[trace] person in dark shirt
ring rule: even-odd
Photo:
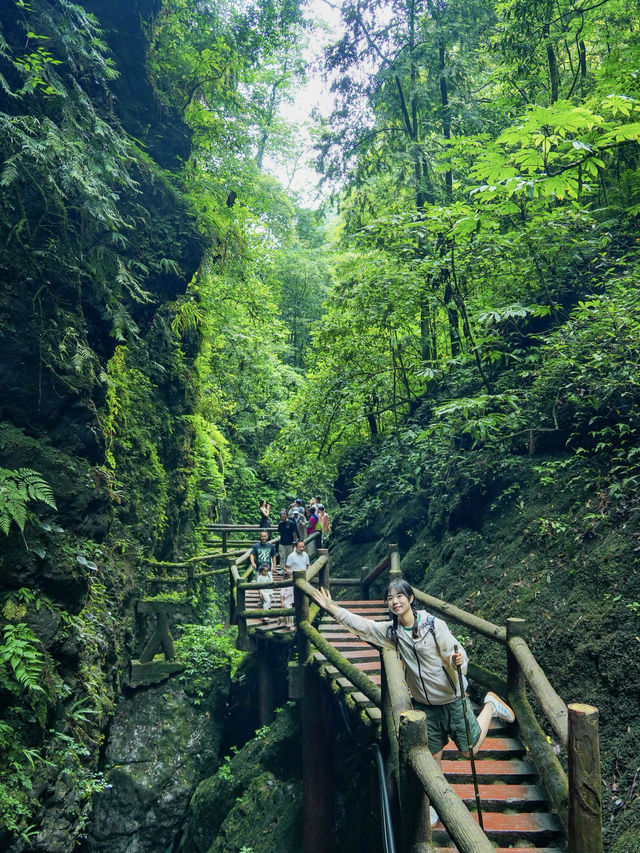
[[[270,525],[270,514],[271,506],[268,502],[263,499],[260,499],[259,504],[259,511],[260,517],[259,524],[260,528],[268,528]]]
[[[260,530],[260,541],[253,544],[249,556],[249,562],[255,571],[262,564],[269,564],[271,573],[275,570],[276,558],[276,554],[275,547],[272,543],[268,541],[268,530]]]
[[[288,518],[287,510],[282,509],[280,513],[280,520],[278,524],[278,533],[280,538],[279,549],[280,568],[283,570],[286,563],[286,559],[293,550],[294,543],[298,540],[298,535],[297,526],[293,519]]]

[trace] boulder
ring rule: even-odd
[[[183,822],[186,809],[197,784],[217,767],[219,746],[222,734],[224,710],[229,684],[229,672],[221,670],[218,682],[214,684],[206,702],[199,706],[192,702],[179,679],[173,678],[163,684],[137,691],[121,700],[109,731],[104,760],[104,777],[107,786],[95,799],[87,847],[93,853],[151,853],[172,848]]]

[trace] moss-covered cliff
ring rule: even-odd
[[[192,382],[190,372],[198,340],[178,346],[171,330],[173,300],[184,291],[202,256],[203,244],[189,206],[170,171],[189,150],[189,132],[177,117],[160,108],[145,64],[148,25],[161,5],[155,0],[85,4],[11,1],[0,8],[0,159],[3,163],[0,207],[0,469],[16,473],[2,485],[7,498],[0,506],[9,535],[0,537],[0,746],[7,759],[0,772],[0,845],[3,849],[72,850],[83,828],[93,791],[101,788],[100,748],[134,649],[133,605],[144,570],[138,555],[170,555],[190,543],[198,514],[185,504],[193,438],[186,415],[191,412]],[[36,471],[51,487],[57,511],[21,492],[28,476],[22,469]],[[22,533],[14,507],[27,503],[30,513]]]

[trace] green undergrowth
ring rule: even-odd
[[[188,664],[181,678],[185,683],[187,692],[193,697],[194,704],[199,705],[209,694],[218,672],[222,669],[230,672],[232,678],[246,654],[235,648],[237,629],[224,626],[221,622],[206,624],[185,624],[180,627],[180,632],[175,644],[176,658]]]
[[[81,833],[87,820],[93,794],[105,786],[98,768],[98,758],[105,726],[115,707],[116,672],[108,676],[107,663],[123,639],[111,610],[114,600],[100,577],[90,580],[87,599],[80,612],[72,612],[47,596],[25,587],[3,596],[1,612],[4,625],[0,632],[0,700],[1,704],[0,743],[5,760],[0,771],[0,823],[4,842],[13,837],[25,845],[37,830],[37,815],[42,807],[38,798],[47,785],[57,784],[58,795],[68,794],[71,798],[76,833]]]

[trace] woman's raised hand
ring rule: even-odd
[[[325,610],[329,610],[332,600],[330,592],[322,587],[320,587],[314,591],[313,596],[315,602]]]

